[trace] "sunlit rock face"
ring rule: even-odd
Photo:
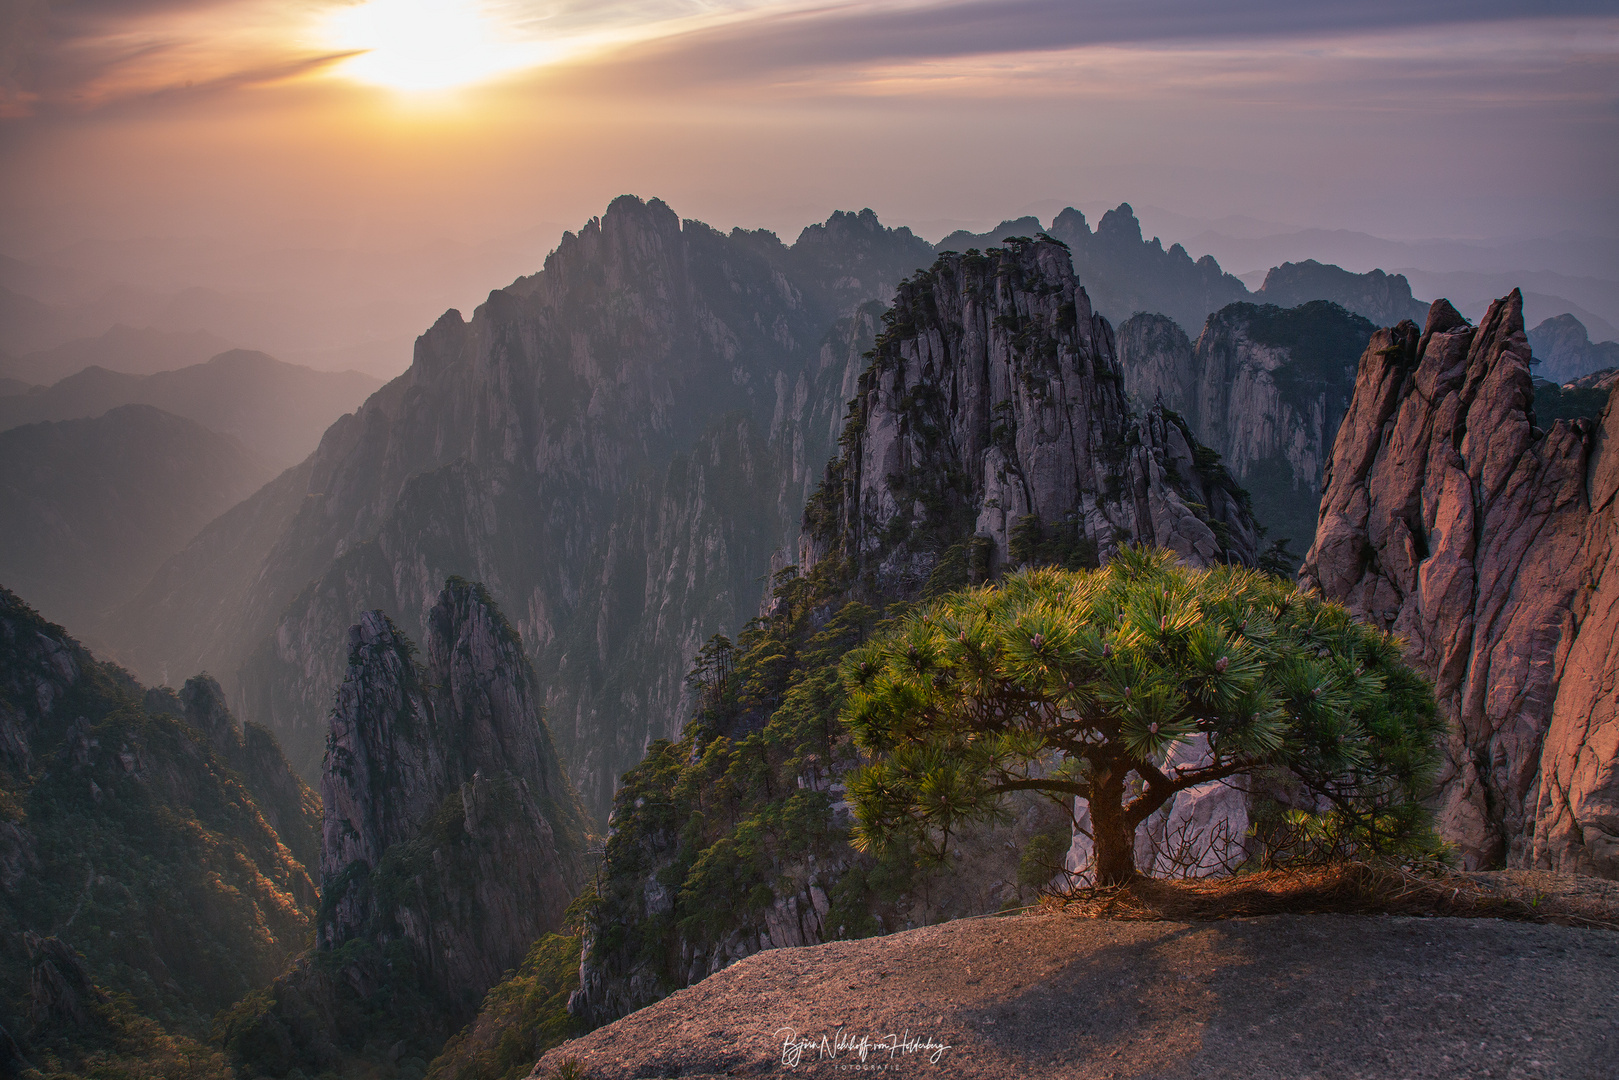
[[[1612,690],[1619,668],[1614,642],[1619,582],[1609,557],[1617,540],[1614,494],[1619,485],[1618,427],[1612,407],[1597,422],[1559,420],[1546,431],[1536,425],[1521,296],[1516,292],[1494,304],[1476,329],[1443,300],[1432,305],[1423,329],[1408,321],[1374,335],[1361,362],[1355,393],[1333,449],[1315,542],[1301,572],[1301,582],[1405,639],[1410,661],[1431,676],[1452,726],[1436,796],[1440,830],[1470,866],[1535,866],[1618,877],[1619,733]]]
[[[1205,458],[1183,422],[1158,408],[1137,414],[1128,406],[1111,327],[1093,312],[1061,245],[1047,241],[1017,243],[979,255],[948,254],[900,288],[856,392],[842,439],[845,448],[805,513],[816,558],[832,553],[851,560],[883,588],[902,591],[928,579],[955,541],[976,542],[990,573],[1009,564],[1015,528],[1033,516],[1066,545],[1082,545],[1098,561],[1122,544],[1140,543],[1171,548],[1192,564],[1255,560],[1256,531],[1227,472]]]

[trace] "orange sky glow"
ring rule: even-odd
[[[719,226],[771,227],[787,239],[833,210],[866,207],[933,238],[963,224],[983,228],[1018,213],[1134,202],[1202,221],[1244,216],[1290,228],[1353,229],[1388,237],[1619,234],[1619,17],[1607,3],[1563,0],[1526,9],[1502,0],[1294,4],[1271,0],[1082,0],[908,0],[880,3],[775,3],[768,0],[368,0],[352,4],[319,0],[11,0],[0,23],[0,255],[39,260],[77,244],[146,236],[208,238],[250,249],[291,244],[405,249],[447,238],[472,243],[537,229],[552,240],[627,192],[666,199],[678,212]]]

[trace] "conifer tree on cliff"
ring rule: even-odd
[[[849,778],[857,848],[881,846],[903,834],[943,856],[951,832],[964,821],[994,817],[1006,794],[1032,790],[1069,804],[1075,796],[1089,801],[1099,883],[1122,883],[1136,876],[1133,838],[1137,827],[1179,790],[1263,768],[1286,769],[1369,845],[1412,835],[1425,820],[1417,801],[1437,766],[1436,741],[1443,729],[1430,686],[1401,659],[1397,641],[1352,619],[1343,607],[1303,593],[1283,580],[1236,566],[1197,570],[1179,566],[1171,552],[1126,549],[1095,571],[1031,570],[994,585],[954,593],[914,612],[901,625],[847,655],[840,671],[848,696],[842,718],[871,762]],[[1201,735],[1208,751],[1193,766],[1165,767],[1174,744]]]

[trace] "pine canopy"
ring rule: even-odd
[[[848,654],[840,671],[848,699],[841,718],[871,762],[849,778],[857,847],[880,846],[903,833],[943,854],[951,831],[967,820],[994,817],[1004,796],[1021,789],[1090,802],[1099,881],[1133,877],[1133,836],[1138,825],[1180,790],[1265,767],[1288,771],[1320,804],[1363,824],[1374,843],[1378,831],[1410,831],[1422,814],[1416,803],[1437,765],[1436,741],[1443,729],[1429,684],[1402,661],[1398,641],[1353,620],[1347,611],[1265,573],[1229,566],[1200,570],[1180,566],[1172,552],[1138,549],[1121,551],[1099,570],[1034,569],[1011,575],[999,583],[953,593],[915,611],[893,630]],[[1190,765],[1166,767],[1174,744],[1202,735],[1207,750]]]

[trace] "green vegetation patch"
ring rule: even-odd
[[[1315,300],[1287,310],[1274,305],[1234,304],[1220,311],[1222,316],[1234,315],[1246,321],[1249,337],[1257,343],[1288,350],[1292,361],[1273,372],[1279,390],[1295,403],[1306,402],[1324,392],[1341,395],[1352,385],[1358,362],[1376,328],[1371,321],[1329,301]]]
[[[1538,426],[1549,429],[1557,420],[1596,419],[1600,417],[1608,402],[1610,390],[1590,388],[1566,390],[1554,383],[1547,381],[1540,381],[1535,384],[1533,407],[1533,419]]]

